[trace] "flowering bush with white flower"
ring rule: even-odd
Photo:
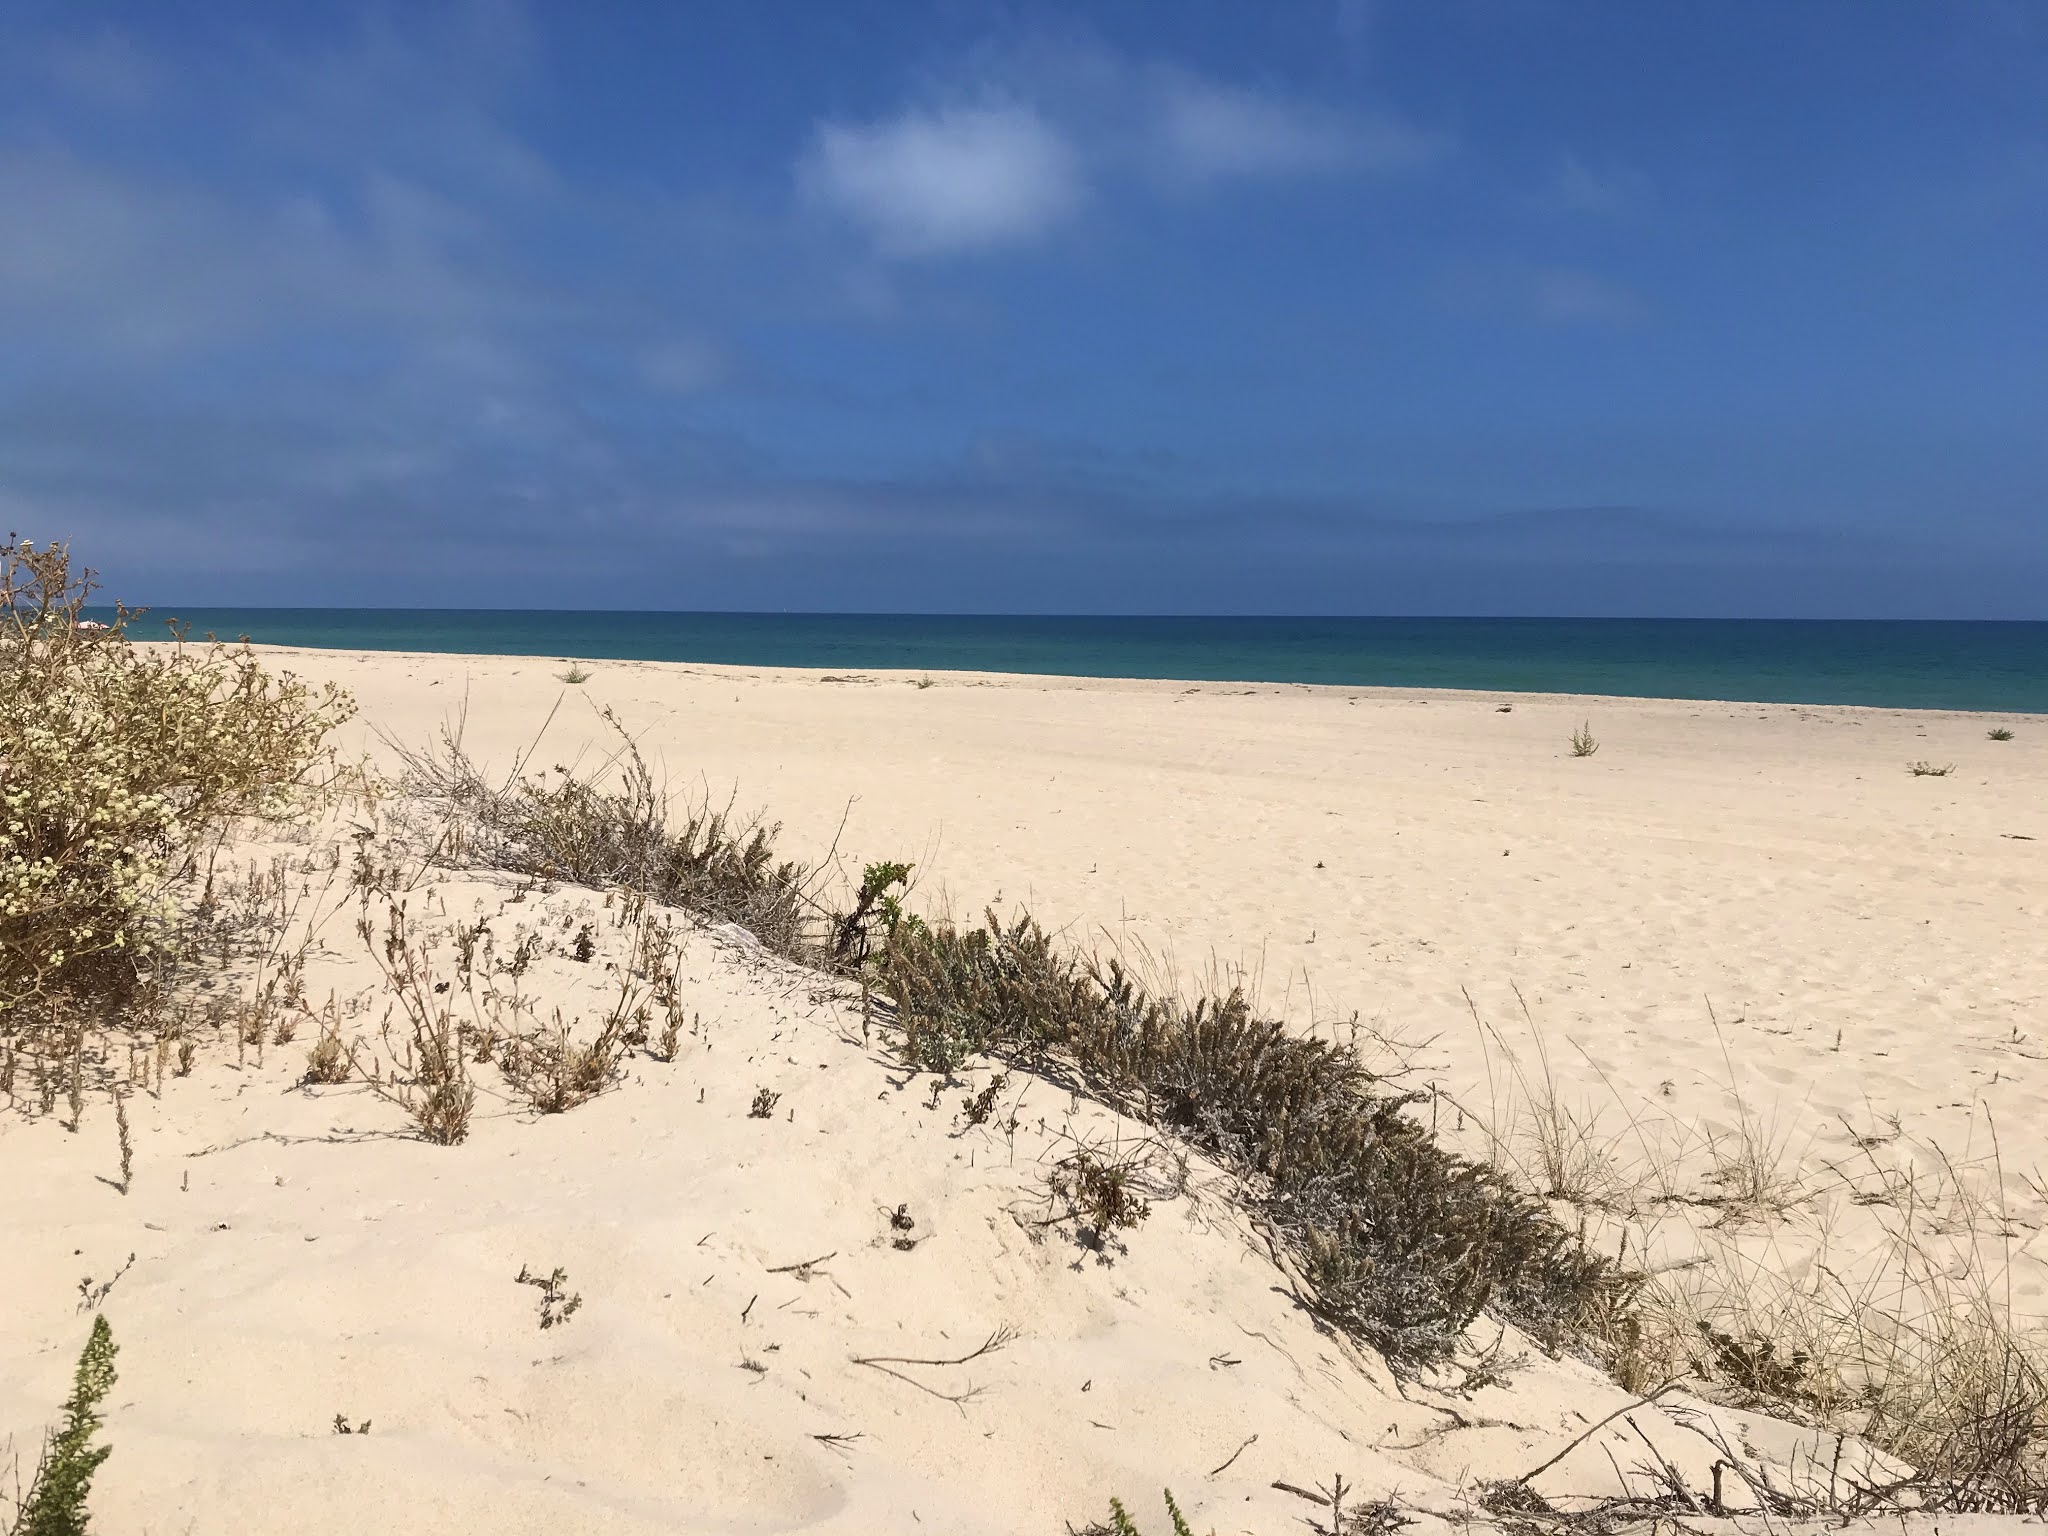
[[[354,712],[346,693],[265,672],[250,649],[214,643],[135,647],[127,640],[128,610],[102,628],[80,618],[93,587],[90,572],[73,576],[66,545],[35,546],[10,536],[0,546],[0,1032],[26,1007],[121,993],[177,943],[172,887],[206,837],[237,816],[283,816],[299,806],[320,777],[326,733]]]

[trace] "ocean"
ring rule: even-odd
[[[1636,619],[953,616],[470,610],[191,608],[154,609],[135,632],[149,638],[170,618],[190,624],[192,633],[292,646],[824,668],[991,671],[1079,676],[1384,686],[2048,713],[2048,623]]]

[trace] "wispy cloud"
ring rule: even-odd
[[[1394,118],[1366,118],[1313,102],[1235,86],[1176,70],[1163,73],[1146,133],[1171,178],[1200,185],[1228,180],[1407,169],[1431,159],[1441,148],[1438,139]]]
[[[930,111],[912,110],[880,124],[822,124],[798,171],[799,186],[806,196],[863,226],[884,254],[903,257],[937,256],[1033,241],[1072,212],[1082,198],[1078,160],[1064,136],[1031,107],[1008,102]]]

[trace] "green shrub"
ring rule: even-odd
[[[1092,1525],[1079,1536],[1144,1536],[1119,1499],[1111,1497],[1111,1522],[1106,1526],[1099,1524]],[[1169,1490],[1164,1495],[1166,1508],[1172,1524],[1173,1536],[1193,1536],[1192,1530]]]
[[[89,1528],[88,1499],[92,1477],[111,1453],[111,1447],[91,1444],[102,1423],[101,1406],[117,1379],[114,1360],[118,1350],[104,1316],[97,1315],[75,1370],[73,1392],[65,1404],[63,1425],[45,1446],[26,1493],[21,1498],[7,1536],[82,1536]]]

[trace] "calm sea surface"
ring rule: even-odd
[[[977,670],[1063,675],[1474,689],[2048,713],[2048,623],[1501,619],[1048,617],[341,609],[171,608],[154,609],[136,631],[146,637],[169,617],[189,622],[194,633],[296,646],[852,669]]]

